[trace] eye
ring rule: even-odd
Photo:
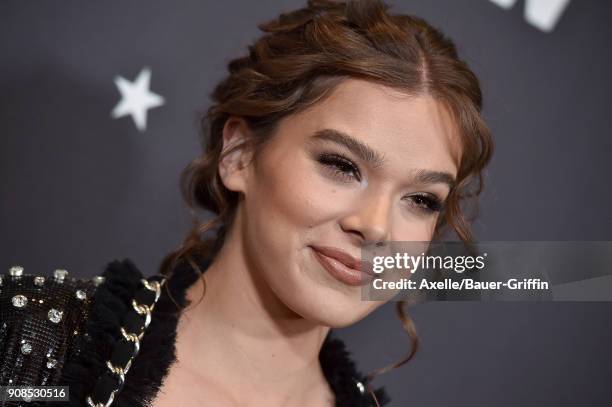
[[[317,161],[332,171],[333,171],[334,175],[339,177],[346,181],[354,179],[360,182],[361,176],[358,166],[349,159],[336,153],[323,153],[318,156]]]
[[[433,195],[425,194],[416,194],[405,197],[412,201],[412,205],[416,207],[420,211],[426,214],[433,214],[440,211],[443,205],[441,200],[437,197]]]

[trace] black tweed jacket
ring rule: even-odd
[[[14,267],[7,273],[0,276],[0,385],[27,386],[68,386],[69,406],[91,406],[142,407],[149,406],[176,357],[174,345],[179,310],[189,305],[185,297],[185,290],[198,279],[198,274],[185,262],[178,265],[171,277],[160,287],[161,276],[153,276],[146,279],[129,258],[122,261],[115,260],[107,265],[102,275],[91,279],[75,279],[63,270],[57,270],[50,276],[26,274],[22,268]],[[374,397],[364,388],[365,378],[356,368],[342,341],[330,332],[320,352],[320,361],[326,378],[336,398],[336,407],[364,407],[377,406]],[[53,402],[37,402],[14,401],[3,404],[7,406],[29,406],[57,404]],[[374,391],[378,404],[384,407],[390,400],[382,387]],[[205,270],[209,263],[199,258],[200,269]],[[66,401],[56,403],[66,406]]]

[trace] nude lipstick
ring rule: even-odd
[[[336,279],[348,285],[355,286],[360,286],[370,282],[373,276],[369,271],[367,263],[361,261],[341,250],[336,248],[324,246],[310,246],[313,250],[315,257],[322,266],[326,270]]]

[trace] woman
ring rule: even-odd
[[[130,259],[110,263],[102,276],[86,281],[73,279],[62,269],[46,279],[25,274],[16,267],[2,279],[0,342],[3,355],[0,385],[69,385],[71,405],[114,406],[314,406],[375,406],[389,403],[384,389],[371,389],[370,378],[357,371],[342,342],[330,335],[330,328],[347,326],[362,319],[383,303],[360,301],[360,286],[367,281],[359,267],[360,250],[365,243],[388,241],[431,241],[450,229],[466,242],[472,238],[461,205],[482,191],[482,173],[493,151],[489,133],[481,117],[482,99],[477,78],[457,55],[453,42],[415,16],[389,14],[386,5],[378,0],[342,2],[318,0],[259,26],[266,33],[250,47],[248,55],[229,62],[229,75],[214,89],[212,105],[203,119],[203,154],[185,169],[181,183],[189,205],[213,212],[212,221],[196,224],[181,246],[162,261],[161,273],[146,280]],[[398,366],[413,357],[417,343],[412,325],[399,306],[399,314],[413,341],[407,358],[392,367]],[[216,234],[211,241],[202,237],[209,232]]]

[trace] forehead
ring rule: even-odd
[[[409,167],[444,171],[456,174],[460,150],[460,144],[455,124],[450,114],[443,104],[428,95],[411,96],[394,89],[368,81],[356,79],[348,79],[337,86],[328,97],[305,111],[290,117],[280,127],[293,127],[291,133],[295,135],[300,134],[306,138],[319,130],[331,128],[341,131],[367,144],[384,155],[386,161],[405,171]]]

